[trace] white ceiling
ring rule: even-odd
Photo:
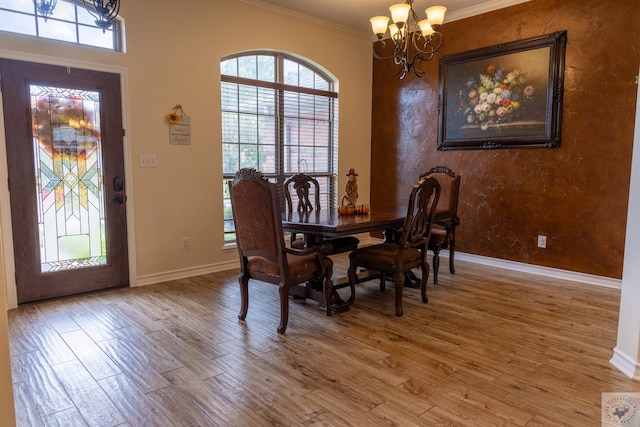
[[[391,4],[403,2],[401,0],[236,0],[250,4],[270,8],[282,8],[346,27],[359,32],[372,34],[369,20],[372,16],[381,15],[391,16],[388,8]],[[446,6],[445,23],[525,2],[530,0],[414,0],[414,9],[421,20],[426,16],[424,12],[427,7],[438,5]]]

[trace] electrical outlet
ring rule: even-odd
[[[155,154],[141,154],[140,157],[140,167],[143,168],[153,168],[157,167],[157,158]]]
[[[538,248],[546,248],[547,240],[547,236],[543,235],[538,235],[537,240],[537,244]]]
[[[183,237],[182,240],[182,250],[189,250],[190,248],[190,242],[188,237]]]

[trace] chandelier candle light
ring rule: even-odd
[[[441,48],[443,39],[441,34],[438,30],[444,19],[446,7],[442,6],[435,6],[425,9],[426,19],[420,20],[413,8],[413,0],[404,0],[404,3],[395,4],[389,7],[393,24],[388,25],[390,18],[386,16],[376,16],[370,19],[373,31],[377,38],[373,48],[373,54],[376,59],[383,60],[392,60],[395,64],[401,66],[400,71],[392,76],[399,76],[402,80],[412,69],[416,76],[421,77],[424,73],[415,67],[421,62],[431,60],[436,52]],[[383,54],[386,44],[384,37],[387,31],[387,25],[394,45],[393,53],[387,56]]]

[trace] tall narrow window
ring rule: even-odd
[[[235,242],[235,232],[226,182],[241,168],[251,167],[261,171],[268,177],[280,184],[291,175],[301,172],[314,176],[321,185],[321,206],[332,207],[336,204],[337,109],[337,93],[333,91],[333,80],[313,66],[298,59],[279,53],[261,52],[226,57],[221,62],[223,182],[225,217],[224,231],[225,243]]]

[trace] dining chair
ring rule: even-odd
[[[434,223],[428,245],[428,247],[433,253],[433,283],[437,285],[440,259],[439,254],[442,249],[449,249],[449,269],[451,274],[455,274],[455,268],[454,264],[456,227],[461,223],[457,213],[460,187],[460,176],[445,166],[436,166],[421,174],[419,178],[428,177],[433,177],[438,181],[441,187],[441,193],[435,216]]]
[[[239,279],[241,298],[241,308],[238,316],[240,320],[245,320],[249,305],[248,280],[253,279],[278,285],[280,302],[280,323],[276,331],[283,334],[287,327],[289,312],[289,295],[291,287],[304,283],[311,283],[324,292],[327,305],[332,292],[332,284],[331,279],[333,262],[326,255],[327,246],[319,246],[296,250],[285,246],[277,184],[269,182],[262,173],[253,169],[240,169],[232,180],[228,181],[229,191],[236,233],[236,240],[240,261],[240,271]]]
[[[427,246],[440,193],[440,186],[436,178],[423,178],[412,187],[403,227],[399,230],[399,238],[397,243],[382,243],[360,248],[350,253],[350,260],[348,274],[350,285],[354,290],[357,279],[357,267],[380,271],[380,290],[384,291],[386,274],[393,274],[395,289],[395,311],[397,316],[403,316],[402,299],[404,287],[405,273],[414,268],[421,267],[421,296],[424,303],[428,302],[426,291],[429,272],[429,265],[427,261]]]
[[[291,215],[297,213],[310,215],[314,210],[317,214],[321,209],[320,194],[320,186],[317,180],[311,176],[303,173],[299,173],[290,177],[284,181],[283,186],[287,208],[287,215]],[[320,242],[330,245],[329,254],[336,254],[348,252],[358,249],[359,239],[353,236],[348,236],[324,239],[314,236],[314,240],[310,241],[310,236],[297,237],[295,233],[291,233],[291,247],[300,249],[310,245],[314,245]]]

